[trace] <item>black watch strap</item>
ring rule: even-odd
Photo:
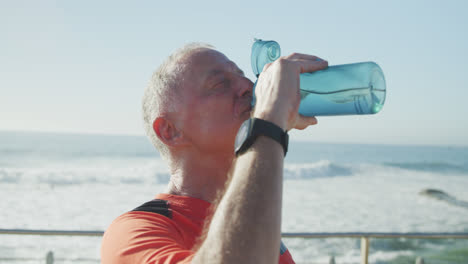
[[[236,155],[242,153],[248,149],[255,141],[259,136],[266,136],[278,142],[283,148],[285,157],[288,150],[289,138],[288,133],[274,123],[265,120],[254,118],[252,118],[250,127],[247,138],[243,143],[241,147],[236,151]]]

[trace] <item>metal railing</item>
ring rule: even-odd
[[[369,252],[370,238],[398,238],[421,239],[468,239],[468,233],[462,233],[458,232],[454,233],[450,232],[411,232],[407,233],[389,232],[326,232],[322,233],[282,233],[282,238],[303,238],[307,239],[330,238],[361,238],[361,264],[368,264]],[[92,236],[96,237],[101,236],[105,233],[102,231],[89,231],[67,230],[37,230],[15,229],[0,229],[0,235],[29,235],[52,236]],[[50,264],[53,263],[53,252],[48,252],[46,258],[46,263]],[[424,259],[418,258],[415,263],[424,263]],[[333,256],[329,263],[335,263]]]
[[[89,231],[67,230],[36,230],[30,229],[32,230],[22,229],[0,229],[0,235],[25,235],[58,236],[101,236],[105,233],[102,231]]]

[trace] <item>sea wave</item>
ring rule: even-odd
[[[382,164],[386,166],[394,167],[407,170],[418,171],[428,172],[441,173],[455,173],[468,174],[468,164],[455,164],[444,162],[389,162]]]
[[[360,163],[342,163],[329,160],[321,160],[310,163],[298,163],[285,164],[285,179],[309,179],[329,177],[344,176],[363,175],[367,174],[378,175],[390,174],[403,171],[412,172],[421,172],[442,175],[455,174],[468,175],[468,164],[458,164],[443,162],[386,162],[374,164],[362,162]]]
[[[17,168],[0,168],[0,183],[19,184],[40,184],[61,185],[90,184],[156,184],[167,183],[169,177],[169,173],[166,167],[160,162],[149,162],[145,164],[135,164],[125,167],[121,166],[117,167],[112,164],[108,166],[87,165],[75,166],[56,166]]]
[[[286,164],[284,172],[285,179],[308,179],[328,177],[343,176],[348,176],[353,174],[354,169],[348,165],[335,163],[331,161],[327,160],[323,160],[311,163],[297,164]]]
[[[116,167],[115,164],[103,165],[82,163],[78,165],[68,166],[64,165],[60,166],[55,165],[29,168],[0,168],[0,183],[68,185],[81,184],[162,184],[167,183],[170,177],[169,171],[162,161],[151,161],[144,163],[135,163],[125,167],[121,165]],[[301,164],[286,164],[284,171],[285,179],[310,179],[328,177],[345,176],[349,176],[353,174],[355,168],[342,164],[338,164],[327,160],[317,161],[317,162]]]
[[[168,182],[170,175],[166,164],[160,159],[145,159],[132,160],[124,159],[110,159],[100,160],[91,158],[89,162],[83,161],[72,164],[57,164],[34,167],[0,167],[0,183],[69,185],[78,184],[164,184]],[[375,175],[381,175],[397,173],[404,171],[412,172],[416,171],[435,174],[468,174],[468,170],[465,166],[446,163],[383,163],[379,164],[355,163],[342,163],[329,160],[320,160],[315,162],[305,163],[286,163],[284,167],[284,176],[285,180],[302,179],[309,179],[364,175],[370,174]]]

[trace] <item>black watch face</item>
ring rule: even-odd
[[[251,120],[249,119],[245,121],[244,121],[239,129],[239,130],[236,136],[235,143],[235,151],[237,152],[241,147],[244,142],[248,136]]]

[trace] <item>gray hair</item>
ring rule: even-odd
[[[169,149],[157,136],[153,128],[153,123],[155,119],[165,112],[175,112],[178,100],[177,91],[183,80],[184,72],[188,64],[183,59],[196,50],[205,49],[214,49],[214,47],[208,44],[200,43],[190,43],[177,50],[166,59],[153,74],[148,85],[145,90],[143,97],[142,104],[144,127],[147,135],[152,143],[159,151],[163,158],[168,159],[169,157]]]

